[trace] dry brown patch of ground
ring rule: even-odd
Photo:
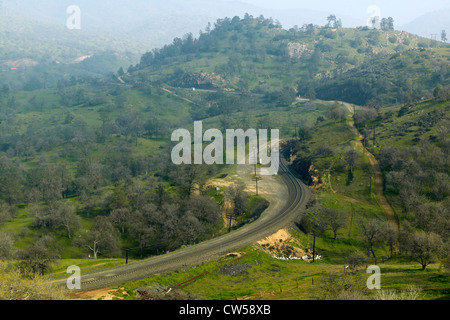
[[[300,245],[297,239],[296,239],[290,234],[288,230],[284,229],[280,229],[276,233],[257,242],[257,244],[261,246],[265,252],[273,256],[281,257],[279,256],[288,257],[293,257],[300,258],[308,254],[303,250],[298,247],[293,245],[294,244]]]
[[[118,291],[117,290],[116,288],[103,288],[105,289],[101,289],[83,292],[75,293],[71,295],[70,296],[68,300],[113,300],[113,298],[120,299],[122,299],[121,298],[114,295],[114,293]],[[122,289],[122,294],[124,295],[128,295],[124,288],[120,288],[121,291]]]

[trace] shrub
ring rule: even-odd
[[[23,278],[19,271],[12,266],[0,261],[0,300],[65,300],[67,294],[64,287],[59,287],[50,283],[44,277],[36,277],[31,279],[27,278]]]

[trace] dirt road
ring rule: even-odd
[[[390,223],[398,229],[398,222],[394,211],[384,195],[383,188],[383,177],[381,169],[379,163],[375,157],[364,147],[362,141],[363,137],[358,130],[355,125],[353,118],[354,111],[353,106],[347,103],[343,103],[349,111],[352,117],[349,117],[347,122],[349,126],[354,133],[356,138],[355,141],[355,148],[367,156],[368,158],[374,174],[374,184],[375,194],[378,202],[380,206],[384,211]]]

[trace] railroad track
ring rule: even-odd
[[[287,203],[279,210],[273,212],[269,215],[263,215],[254,222],[230,233],[193,246],[181,249],[168,254],[130,263],[119,267],[115,267],[104,271],[81,275],[81,291],[87,291],[106,288],[141,279],[157,274],[179,270],[185,270],[211,260],[216,259],[228,253],[249,245],[274,233],[280,229],[291,225],[304,209],[310,197],[309,189],[290,172],[284,159],[281,159],[279,175],[286,185],[289,193]],[[65,285],[67,277],[53,282],[58,284]]]

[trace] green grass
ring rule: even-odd
[[[413,140],[417,137],[424,141],[429,141],[431,136],[435,135],[439,136],[438,128],[438,124],[428,128],[418,126],[419,121],[424,119],[426,115],[432,112],[443,112],[447,115],[443,117],[448,119],[448,114],[450,106],[449,102],[440,102],[430,99],[408,108],[408,105],[404,105],[388,108],[381,112],[382,117],[382,121],[377,122],[378,131],[377,146],[375,147],[371,146],[375,151],[379,151],[381,148],[389,146],[404,147],[418,144],[418,142]],[[399,112],[404,106],[407,111],[401,116],[399,116]]]
[[[129,295],[126,299],[138,299],[135,289],[157,286],[170,287],[205,274],[180,290],[190,294],[196,299],[219,300],[249,299],[254,300],[275,300],[279,299],[288,300],[313,300],[320,289],[321,281],[329,274],[344,274],[345,261],[337,261],[328,257],[332,250],[334,255],[345,254],[344,248],[350,249],[351,245],[342,240],[333,244],[332,240],[324,241],[319,239],[317,246],[319,254],[323,255],[325,259],[310,263],[296,260],[286,261],[276,259],[256,247],[243,248],[240,252],[245,254],[242,258],[226,257],[187,270],[163,274],[122,285]],[[377,261],[381,271],[381,279],[382,289],[403,290],[411,286],[417,287],[423,290],[421,299],[450,299],[450,276],[441,272],[437,264],[430,265],[426,271],[422,271],[419,264],[397,258],[386,262]],[[254,265],[241,274],[232,276],[219,274],[220,267],[226,265],[235,263],[246,263]],[[306,243],[305,235],[294,230],[292,234],[298,239]],[[357,271],[363,275],[363,288],[368,275],[363,266]],[[366,289],[362,291],[367,299],[371,299],[374,293]]]
[[[54,278],[67,276],[66,272],[69,266],[78,266],[81,270],[82,275],[85,273],[87,273],[104,270],[125,264],[125,259],[86,259],[88,258],[80,259],[74,259],[64,258],[52,264],[52,271],[47,276]],[[131,260],[128,261],[131,262]]]
[[[280,286],[285,288],[296,282],[301,277],[304,281],[310,276],[301,273],[300,269],[311,270],[311,267],[304,262],[295,261],[287,262],[277,260],[262,252],[252,248],[243,249],[247,255],[237,261],[231,257],[223,258],[217,261],[211,262],[189,270],[160,275],[147,279],[127,284],[124,286],[130,295],[134,296],[134,288],[149,287],[156,285],[160,285],[169,287],[193,278],[208,271],[208,273],[182,290],[194,294],[197,298],[211,300],[230,300],[256,294],[258,294],[263,291],[269,294],[278,291]],[[218,274],[219,267],[231,263],[249,263],[255,265],[243,273],[236,276],[224,275]],[[321,271],[314,270],[313,275]]]

